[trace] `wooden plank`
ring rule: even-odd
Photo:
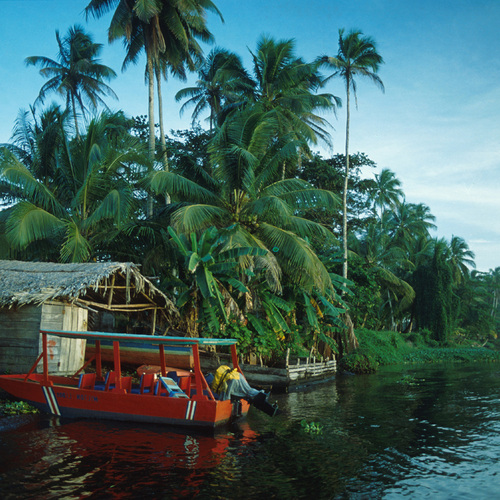
[[[0,322],[2,326],[0,330],[0,371],[8,371],[12,373],[29,370],[36,359],[38,355],[38,341],[41,312],[41,308],[37,306],[28,305],[23,307],[10,309],[6,308],[0,309]]]

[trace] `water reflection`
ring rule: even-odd
[[[2,499],[35,498],[198,498],[202,499],[289,498],[392,498],[401,496],[443,498],[487,498],[495,496],[500,468],[500,404],[498,392],[499,372],[496,365],[474,366],[448,366],[385,370],[376,375],[339,378],[314,390],[282,395],[278,398],[283,414],[274,419],[252,410],[247,422],[213,435],[179,432],[164,427],[93,421],[60,421],[46,417],[23,419],[20,427],[0,432],[0,495]],[[324,431],[317,435],[305,433],[300,424],[301,420],[320,423]]]
[[[214,436],[180,433],[166,431],[164,427],[146,426],[137,427],[121,423],[90,421],[62,421],[52,418],[2,435],[0,464],[1,482],[0,491],[3,498],[23,498],[40,495],[46,498],[78,498],[91,496],[113,498],[125,498],[129,496],[155,495],[162,492],[162,484],[170,483],[169,492],[174,496],[196,495],[207,471],[223,465],[230,440],[236,440],[232,434],[221,434]],[[255,439],[256,433],[243,424],[239,429],[238,443],[243,445],[245,441]],[[16,485],[16,490],[12,491],[12,485]]]

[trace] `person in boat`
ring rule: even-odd
[[[268,400],[269,394],[251,387],[246,380],[242,373],[225,365],[221,365],[216,370],[215,375],[209,374],[205,377],[207,381],[211,386],[212,391],[219,400],[223,400],[235,398],[238,399],[243,398],[250,402],[253,406],[269,415],[274,416],[279,412],[276,404],[272,405]]]

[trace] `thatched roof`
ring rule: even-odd
[[[176,307],[167,297],[139,272],[138,265],[131,263],[118,263],[114,262],[65,264],[0,260],[0,307],[10,307],[31,304],[39,305],[52,300],[62,300],[93,309],[128,312],[137,312],[149,310],[159,310],[170,316],[178,314]]]

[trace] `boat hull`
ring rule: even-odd
[[[75,379],[60,377],[50,378],[51,385],[44,385],[38,375],[34,374],[24,381],[25,375],[8,375],[0,376],[0,388],[17,398],[28,402],[42,411],[66,418],[91,418],[162,424],[213,429],[245,415],[249,408],[249,403],[243,399],[236,402],[208,400],[203,394],[197,398],[182,398],[163,396],[152,394],[138,394],[121,389],[109,390],[79,389]]]

